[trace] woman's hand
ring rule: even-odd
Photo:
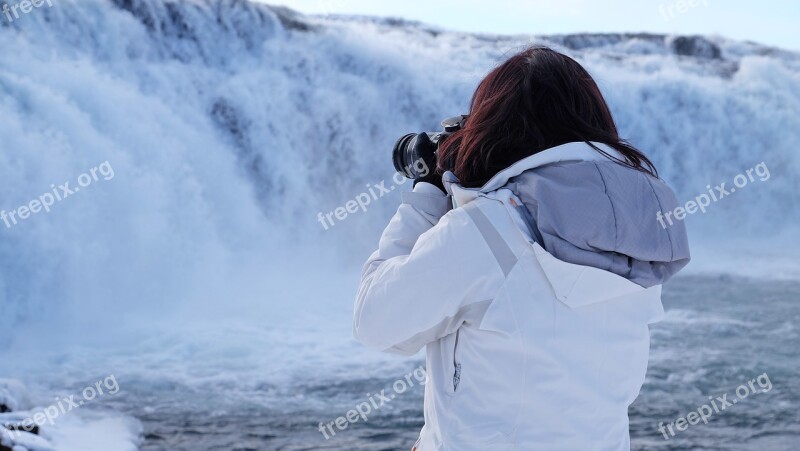
[[[436,187],[446,194],[446,191],[443,184],[442,175],[435,171],[431,171],[425,176],[414,180],[414,187],[416,187],[418,183],[427,183],[432,185]]]

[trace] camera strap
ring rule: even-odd
[[[509,274],[518,261],[518,258],[496,228],[476,204],[475,202],[471,202],[463,207],[479,231],[505,276]]]

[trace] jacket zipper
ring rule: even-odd
[[[460,382],[461,374],[461,364],[457,362],[456,353],[457,351],[460,332],[460,329],[456,331],[455,344],[454,343],[453,357],[454,368],[453,381],[453,391],[455,392]]]

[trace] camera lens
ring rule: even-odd
[[[413,160],[413,155],[411,155],[412,149],[410,144],[416,135],[417,134],[411,133],[400,138],[396,143],[393,150],[393,164],[396,171],[404,175],[408,178],[412,178],[413,174],[408,173],[410,165]]]

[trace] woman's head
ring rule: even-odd
[[[532,47],[515,55],[492,71],[479,85],[473,96],[469,116],[463,129],[450,136],[442,145],[439,156],[439,162],[450,161],[455,165],[452,169],[464,186],[480,186],[498,172],[521,159],[546,149],[570,142],[591,141],[604,143],[619,151],[627,160],[625,164],[640,170],[656,175],[655,167],[646,156],[620,138],[611,113],[598,87],[587,71],[572,58],[545,47]]]

